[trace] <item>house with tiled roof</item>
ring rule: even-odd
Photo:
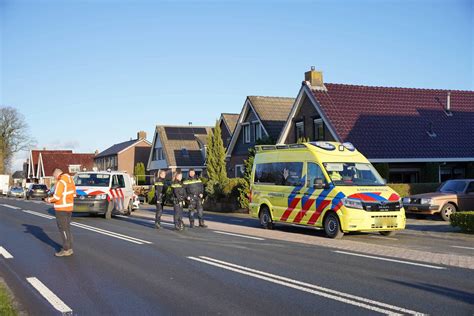
[[[244,162],[248,156],[248,150],[254,146],[260,140],[266,140],[270,142],[276,142],[286,122],[295,100],[294,98],[282,97],[254,96],[248,96],[245,101],[226,152],[227,166],[227,172],[229,177],[239,177],[243,175],[244,167]]]
[[[400,88],[324,83],[322,73],[313,69],[305,73],[305,78],[291,112],[278,141],[281,144],[295,143],[299,138],[304,137],[312,141],[319,140],[351,142],[374,164],[385,164],[389,171],[388,182],[410,182],[443,181],[453,178],[463,178],[470,174],[474,165],[474,91],[466,91],[435,89]],[[435,174],[429,180],[427,175],[429,168]]]
[[[185,175],[191,168],[195,169],[198,174],[204,172],[206,168],[205,164],[206,160],[207,138],[212,131],[212,127],[202,126],[168,126],[158,125],[156,128],[151,151],[148,159],[147,170],[154,173],[163,170],[175,173],[176,169],[181,169]]]
[[[53,171],[58,168],[70,174],[74,174],[82,170],[93,170],[95,153],[73,153],[72,150],[31,150],[30,153],[26,168],[27,172],[27,182],[36,182],[45,184],[49,186],[54,182],[53,175]]]
[[[95,165],[99,170],[103,170],[124,171],[133,176],[135,166],[139,163],[143,163],[146,167],[151,149],[151,143],[146,138],[147,134],[143,131],[137,132],[137,137],[133,139],[119,143],[113,145],[96,155],[94,159]]]
[[[218,123],[220,127],[221,131],[221,135],[223,142],[225,148],[227,148],[229,144],[238,121],[239,115],[240,114],[228,113],[222,113],[220,118],[219,119]]]

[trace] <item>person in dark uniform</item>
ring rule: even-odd
[[[202,181],[198,178],[196,176],[194,169],[190,169],[188,179],[184,183],[186,190],[187,196],[189,203],[189,217],[190,227],[193,228],[194,226],[194,214],[197,210],[197,214],[199,222],[199,227],[205,228],[208,226],[204,224],[203,213],[203,208],[202,201],[204,194],[204,187]]]
[[[186,197],[186,191],[182,181],[182,174],[179,169],[174,176],[173,181],[171,186],[173,194],[174,216],[174,221],[175,229],[179,231],[184,230],[184,223],[182,219],[183,208],[185,203]]]
[[[155,224],[155,228],[160,230],[161,226],[161,218],[165,201],[166,193],[168,187],[165,180],[166,176],[166,171],[162,170],[160,170],[158,174],[158,178],[156,179],[154,184],[155,192],[156,205]]]

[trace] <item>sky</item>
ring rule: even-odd
[[[312,66],[323,72],[324,82],[383,86],[474,90],[474,0],[419,1],[365,1],[148,1],[134,0],[58,1],[44,0],[26,1],[0,0],[0,106],[14,106],[24,117],[38,148],[72,149],[76,152],[102,151],[113,144],[128,140],[140,130],[146,131],[151,142],[156,124],[213,125],[222,112],[239,113],[247,95],[259,95],[296,97],[307,70]],[[14,168],[18,170],[28,154],[22,152],[15,157]]]

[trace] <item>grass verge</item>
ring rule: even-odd
[[[0,315],[5,316],[15,316],[18,314],[17,313],[13,305],[12,298],[4,283],[0,279]]]

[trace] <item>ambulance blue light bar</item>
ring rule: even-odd
[[[332,144],[327,142],[319,141],[317,142],[310,142],[310,144],[319,148],[330,151],[334,150],[337,148]]]

